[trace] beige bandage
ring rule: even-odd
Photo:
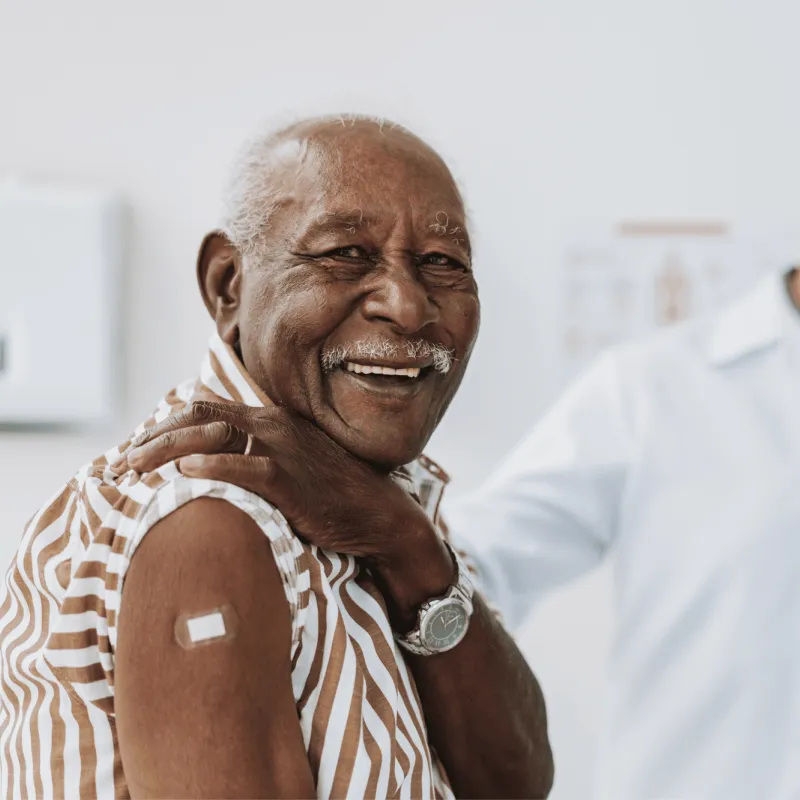
[[[182,648],[189,649],[227,641],[235,636],[238,628],[238,618],[231,606],[225,605],[208,611],[180,615],[176,621],[174,629],[175,639]]]

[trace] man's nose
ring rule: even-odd
[[[439,320],[439,309],[430,296],[427,289],[420,279],[415,268],[411,265],[391,265],[377,278],[379,282],[366,299],[363,306],[363,313],[371,320],[388,322],[396,332],[408,335],[416,333],[426,326]]]

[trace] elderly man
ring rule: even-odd
[[[309,120],[251,143],[232,182],[223,229],[206,237],[197,262],[201,293],[217,328],[199,376],[169,393],[134,444],[140,447],[120,462],[128,441],[85,467],[31,520],[7,579],[1,615],[0,756],[3,796],[268,797],[544,797],[553,781],[542,694],[518,650],[474,589],[462,562],[433,524],[445,475],[420,454],[459,385],[478,329],[479,307],[461,198],[445,163],[421,141],[402,129],[354,118]],[[213,423],[182,439],[183,455],[203,453],[225,436],[229,455],[186,457],[151,470],[171,440],[157,435],[189,421]]]

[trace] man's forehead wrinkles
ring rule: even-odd
[[[366,214],[363,209],[357,207],[347,210],[330,210],[322,209],[311,213],[304,223],[300,225],[300,235],[304,237],[326,232],[339,231],[354,234],[358,231],[369,227],[375,223],[375,218],[371,215]]]
[[[397,209],[383,208],[372,211],[368,211],[361,207],[349,207],[340,209],[322,208],[312,212],[298,232],[302,237],[336,230],[353,235],[361,230],[380,229],[387,226],[396,230],[398,225],[421,238],[434,237],[470,252],[470,242],[465,222],[459,213],[446,211],[414,213],[413,204],[410,199],[403,212],[398,215]]]
[[[318,212],[315,218],[315,222],[320,225],[332,225],[340,224],[346,227],[359,227],[365,224],[369,224],[373,221],[372,217],[365,217],[364,209],[358,208],[354,208],[347,211],[329,210],[325,210]]]

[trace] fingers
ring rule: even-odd
[[[225,419],[216,419],[217,409],[240,406],[230,401],[214,402],[197,399],[175,414],[170,416],[133,438],[118,463],[110,467],[111,471],[116,474],[121,474],[129,470],[129,460],[136,450],[134,460],[137,471],[145,471],[144,466],[154,469],[175,458],[195,452],[226,452],[230,450],[244,451],[244,446],[238,447],[240,441],[237,437],[232,443],[232,424],[228,422],[226,428],[213,427],[215,422],[225,423]],[[192,430],[204,426],[212,427],[207,440],[198,432],[194,433],[191,440],[176,436],[176,432]],[[160,447],[145,451],[148,455],[140,464],[138,451],[161,437]],[[236,418],[242,420],[253,410],[246,406],[241,406],[243,412]],[[184,449],[189,446],[189,441],[206,443],[195,449]],[[170,452],[174,453],[166,458],[154,454],[164,454]],[[181,442],[185,442],[183,449],[174,446]],[[219,443],[217,448],[212,447],[214,442]],[[247,437],[247,433],[242,433],[245,441]],[[238,429],[237,436],[241,431],[241,425]]]
[[[222,455],[193,455],[179,459],[178,470],[187,477],[215,480],[233,484],[260,496],[281,511],[291,525],[298,524],[302,521],[297,517],[302,508],[302,498],[297,483],[276,461],[268,457],[224,454]]]
[[[288,420],[286,412],[280,409],[256,409],[239,403],[198,400],[191,403],[179,412],[167,418],[133,439],[118,463],[110,467],[113,474],[120,475],[132,467],[141,472],[151,471],[174,459],[194,453],[209,453],[245,452],[248,433],[258,442],[260,450],[270,452],[269,441],[283,440],[294,435],[295,429]]]
[[[225,404],[235,404],[238,402],[232,399],[228,399],[216,394],[203,386],[199,388],[195,388],[190,400],[189,403],[201,402],[205,402]]]
[[[219,421],[204,425],[166,431],[142,445],[129,452],[126,458],[115,468],[115,472],[131,468],[141,473],[150,472],[167,463],[183,456],[194,454],[231,453],[245,453],[248,441],[248,434],[226,422]]]
[[[133,450],[138,448],[158,437],[173,431],[189,427],[201,425],[214,421],[207,414],[206,403],[200,402],[188,404],[180,411],[166,418],[132,439],[129,446],[123,454],[124,457],[130,454]]]
[[[194,424],[206,424],[212,421],[220,421],[225,422],[258,438],[263,438],[271,434],[280,436],[293,433],[293,423],[290,422],[288,413],[282,409],[274,407],[257,409],[241,404],[211,402],[205,401],[192,402],[194,416],[203,420]]]
[[[198,400],[189,404],[181,411],[142,433],[132,441],[129,451],[171,431],[196,426],[208,425],[215,422],[225,422],[234,427],[258,437],[259,433],[272,428],[289,429],[289,423],[281,418],[287,415],[283,410],[275,408],[255,408],[238,403]]]

